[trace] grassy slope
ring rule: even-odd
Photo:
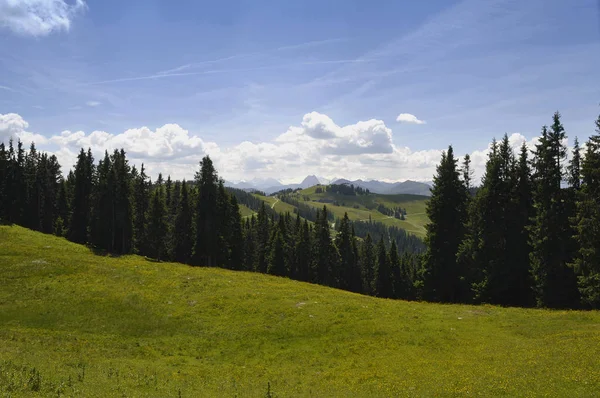
[[[390,226],[396,226],[416,235],[420,237],[425,237],[425,225],[428,221],[425,211],[426,203],[428,197],[417,195],[400,194],[398,195],[385,195],[377,194],[350,196],[328,193],[315,193],[316,187],[312,187],[299,192],[299,199],[302,200],[302,195],[308,195],[312,200],[305,203],[314,207],[321,207],[324,205],[317,200],[325,198],[338,201],[343,206],[333,206],[333,204],[326,204],[329,210],[334,213],[336,217],[342,217],[346,211],[351,220],[368,220],[370,215],[372,220],[381,222]],[[407,214],[406,220],[401,220],[387,216],[379,212],[375,209],[370,210],[365,207],[369,204],[382,204],[389,208],[393,208],[399,206],[407,209]],[[359,205],[358,209],[354,208],[353,205]]]
[[[255,214],[255,212],[246,206],[242,204],[239,205],[241,216],[244,217],[249,217],[254,214]]]
[[[84,247],[17,227],[0,227],[0,396],[31,396],[37,385],[35,371],[40,373],[40,396],[56,396],[58,390],[69,396],[103,397],[118,396],[176,396],[263,397],[269,381],[276,396],[350,397],[354,396],[594,396],[600,389],[600,314],[596,312],[554,311],[430,304],[384,300],[264,275],[146,261],[136,255],[113,258],[96,256]]]

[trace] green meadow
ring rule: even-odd
[[[0,226],[0,397],[52,396],[89,397],[417,397],[429,396],[448,397],[535,397],[539,396],[594,397],[600,392],[600,313],[438,304],[385,300],[266,275],[151,261],[139,256],[114,257],[95,255],[86,247],[18,227]]]

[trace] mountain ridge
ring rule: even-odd
[[[430,191],[431,185],[423,182],[408,180],[401,182],[385,182],[377,180],[369,180],[365,181],[361,179],[353,180],[342,178],[338,178],[330,181],[324,178],[320,178],[314,175],[308,175],[300,183],[288,184],[284,184],[277,180],[272,178],[260,179],[254,179],[247,181],[242,181],[235,183],[229,181],[225,181],[225,186],[251,191],[256,190],[265,192],[268,195],[286,189],[295,189],[299,188],[304,189],[317,185],[336,184],[352,184],[369,190],[374,193],[383,194],[409,194],[429,196],[431,195]]]

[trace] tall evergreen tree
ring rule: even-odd
[[[148,177],[145,172],[144,164],[142,163],[139,174],[133,172],[133,203],[134,211],[133,224],[135,247],[138,253],[142,254],[146,254],[147,247],[143,247],[146,240],[147,216],[150,203],[150,190],[151,184]]]
[[[217,215],[218,177],[211,159],[206,155],[200,163],[200,171],[196,173],[195,180],[197,185],[198,193],[196,208],[196,236],[194,250],[193,260],[194,265],[213,266],[217,266],[218,237],[215,233],[219,221]]]
[[[190,202],[186,181],[184,180],[181,185],[181,190],[179,203],[175,220],[172,246],[173,248],[173,257],[175,261],[182,263],[189,263],[191,259],[194,240],[193,237],[193,211]]]
[[[567,266],[569,260],[568,255],[568,214],[565,208],[565,195],[561,187],[564,174],[563,170],[566,151],[563,141],[566,137],[564,128],[560,120],[560,115],[557,111],[553,117],[553,123],[549,131],[544,125],[539,142],[536,146],[534,162],[534,197],[535,215],[530,228],[530,233],[532,250],[530,258],[534,292],[537,305],[545,307],[566,307],[575,306],[578,301],[575,276],[572,269]]]
[[[68,239],[76,243],[86,243],[87,241],[91,210],[91,200],[93,184],[94,164],[92,155],[89,149],[87,153],[81,148],[77,162],[74,168],[74,174],[75,178],[74,182],[73,191],[72,214],[68,231]]]
[[[297,270],[296,279],[303,281],[310,281],[311,273],[311,249],[312,245],[310,228],[307,220],[304,220],[303,224],[298,236],[295,251],[296,257],[295,261],[297,265]]]
[[[8,195],[7,186],[9,167],[9,156],[4,143],[0,141],[0,223],[7,222],[5,220],[8,204]]]
[[[167,216],[167,211],[163,194],[161,189],[155,189],[152,195],[149,212],[147,237],[148,241],[148,255],[161,261],[166,253],[166,239],[168,231]]]
[[[335,244],[339,251],[340,255],[340,282],[339,287],[343,289],[349,290],[351,287],[355,289],[360,287],[360,284],[356,282],[356,278],[360,281],[361,276],[355,256],[354,238],[352,235],[350,221],[346,212],[340,223],[338,232],[336,237]]]
[[[231,256],[231,217],[231,206],[229,196],[225,190],[222,179],[218,184],[217,197],[216,203],[217,213],[215,219],[215,229],[213,232],[217,237],[216,264],[218,267],[231,268],[230,260]]]
[[[461,169],[463,182],[468,192],[471,193],[474,172],[471,166],[471,159],[469,154],[465,154],[463,164]]]
[[[287,256],[287,246],[285,236],[286,235],[285,228],[285,224],[281,216],[280,221],[273,231],[270,245],[270,252],[268,258],[268,262],[267,273],[280,276],[286,276],[289,274]]]
[[[230,256],[229,263],[231,269],[239,270],[243,269],[244,253],[244,238],[242,228],[242,224],[241,215],[237,200],[234,195],[230,195],[229,212],[230,217],[229,221],[230,239]]]
[[[313,274],[313,282],[328,286],[337,287],[339,275],[338,269],[339,259],[339,254],[331,239],[327,208],[325,205],[317,217],[315,225],[313,248],[313,264],[312,268]]]
[[[270,221],[266,211],[265,203],[263,202],[257,216],[256,225],[256,249],[254,270],[258,272],[264,273],[267,271],[269,247],[270,227]]]
[[[34,143],[31,143],[29,152],[24,155],[24,175],[25,191],[23,219],[24,225],[26,227],[34,230],[41,231],[41,221],[40,217],[41,211],[41,186],[37,171],[38,171],[39,161],[40,157],[37,151]]]
[[[115,227],[115,205],[114,192],[115,184],[113,171],[112,160],[106,150],[104,157],[99,163],[96,169],[94,189],[93,190],[93,203],[90,230],[90,241],[96,248],[112,252],[114,248],[113,246]]]
[[[528,306],[532,305],[532,283],[530,273],[530,255],[531,251],[529,231],[530,222],[534,213],[532,193],[533,189],[530,164],[529,165],[527,144],[523,142],[514,172],[514,182],[512,188],[512,198],[509,203],[510,207],[507,215],[509,219],[508,228],[508,262],[510,266],[512,283],[507,294],[506,304],[513,305]]]
[[[62,178],[59,182],[57,198],[56,206],[57,212],[57,217],[55,221],[54,231],[57,236],[65,236],[67,230],[66,230],[69,218],[70,208],[70,199],[67,192],[67,181]]]
[[[112,170],[114,185],[113,189],[114,211],[114,227],[112,247],[115,252],[120,253],[130,253],[133,249],[134,242],[133,241],[134,230],[133,221],[133,208],[131,198],[132,192],[131,169],[126,158],[126,152],[122,149],[119,151],[115,150],[112,156]]]
[[[392,297],[398,299],[408,299],[408,292],[407,285],[409,281],[404,273],[402,266],[401,260],[398,253],[398,249],[395,241],[392,241],[389,252],[389,264],[391,272],[391,278],[393,294]]]
[[[256,217],[253,215],[245,219],[243,231],[244,242],[243,251],[244,255],[243,260],[243,265],[242,269],[247,271],[251,271],[255,269],[256,257],[257,238],[256,227]]]
[[[38,170],[38,178],[41,194],[41,222],[42,232],[50,234],[55,232],[55,227],[56,221],[59,216],[58,211],[57,200],[62,182],[61,167],[56,156],[52,154],[50,157],[45,153],[40,156],[40,166]]]
[[[572,153],[571,161],[568,167],[568,182],[570,187],[576,191],[580,189],[581,185],[581,150],[577,136],[574,141],[574,145]]]
[[[393,297],[393,291],[392,274],[389,257],[386,249],[383,237],[379,241],[377,248],[377,261],[374,276],[375,293],[378,297],[389,298]]]
[[[600,309],[600,115],[596,121],[596,134],[591,136],[587,142],[585,156],[581,165],[581,190],[579,191],[575,216],[572,220],[575,232],[575,239],[579,246],[572,265],[577,274],[577,282],[582,301],[588,308]],[[571,170],[573,180],[573,169]]]
[[[424,257],[424,286],[426,298],[432,301],[449,302],[466,301],[468,296],[468,289],[464,280],[464,270],[460,268],[457,257],[459,246],[465,234],[465,224],[467,212],[466,204],[468,199],[467,189],[460,178],[451,145],[442,155],[441,161],[437,168],[437,174],[434,178],[434,185],[431,191],[432,195],[427,204],[426,211],[430,221],[426,228],[426,242],[428,247]]]
[[[375,288],[373,284],[376,264],[376,255],[374,246],[372,240],[371,235],[368,233],[362,244],[360,255],[360,264],[362,276],[362,291],[364,294],[373,295],[375,294]]]

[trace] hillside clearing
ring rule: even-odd
[[[107,257],[94,255],[85,247],[18,227],[0,227],[0,392],[5,396],[58,395],[96,397],[128,396],[195,397],[199,396],[264,397],[269,382],[275,396],[345,397],[357,396],[594,396],[600,390],[600,314],[596,312],[534,310],[485,306],[445,305],[385,300],[259,274],[147,261],[137,256]]]

